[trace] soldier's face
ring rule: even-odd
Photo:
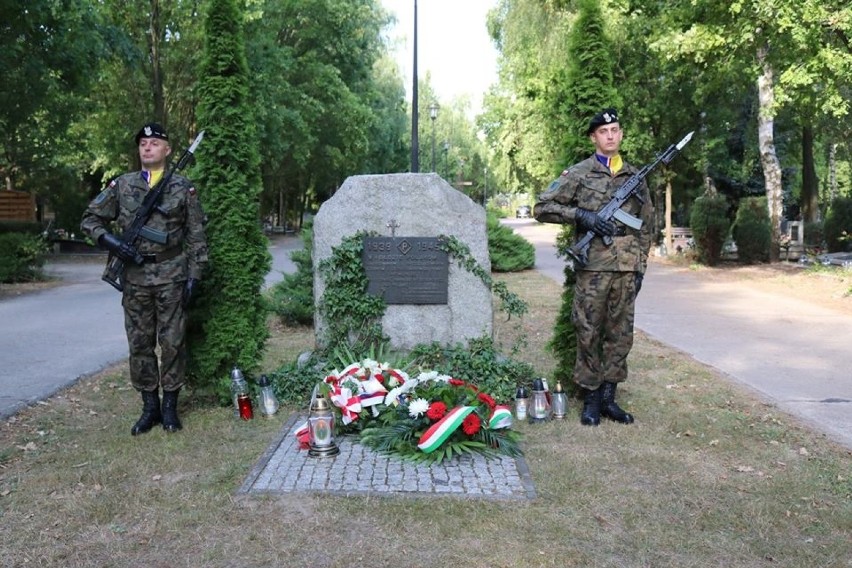
[[[604,125],[599,127],[590,134],[590,138],[595,147],[596,153],[606,156],[615,156],[619,151],[620,145],[623,136],[623,132],[617,122],[612,124]]]
[[[164,140],[157,138],[141,138],[138,147],[140,159],[143,169],[150,170],[157,170],[164,169],[166,159],[171,152],[169,144]]]

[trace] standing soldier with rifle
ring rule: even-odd
[[[599,238],[593,238],[585,251],[573,254],[576,277],[573,316],[577,341],[577,354],[573,380],[585,390],[581,424],[597,426],[601,416],[629,425],[634,417],[620,408],[615,401],[617,384],[627,379],[627,357],[633,345],[634,303],[642,283],[652,240],[653,210],[648,185],[640,178],[635,193],[619,209],[634,219],[634,228],[598,213],[615,197],[617,190],[639,171],[622,160],[619,151],[623,135],[616,110],[609,107],[591,119],[587,132],[595,150],[593,155],[564,171],[549,187],[534,207],[534,216],[538,221],[548,223],[575,223],[577,241],[589,231]]]
[[[80,228],[110,254],[103,279],[122,292],[126,334],[128,339],[131,384],[142,395],[143,413],[131,430],[132,435],[144,433],[160,423],[167,432],[176,432],[182,428],[177,412],[178,394],[184,383],[186,363],[185,337],[187,325],[186,309],[207,263],[207,248],[203,225],[204,215],[193,185],[189,180],[175,173],[183,167],[200,141],[201,135],[184,154],[174,168],[167,168],[167,158],[172,153],[167,133],[160,124],[151,123],[144,126],[135,137],[141,163],[141,171],[124,174],[114,180],[90,203],[83,216]],[[160,387],[163,391],[162,409],[159,394]],[[160,346],[159,361],[155,349]]]

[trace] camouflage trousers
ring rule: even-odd
[[[635,272],[611,272],[577,271],[573,307],[573,319],[577,342],[577,351],[573,381],[579,385],[594,391],[604,382],[624,382],[627,378],[627,357],[633,345],[634,311],[635,302]]]
[[[125,283],[122,302],[125,315],[125,328],[129,346],[129,359],[131,386],[140,391],[152,391],[162,387],[164,391],[173,391],[182,387],[185,379],[186,360],[185,339],[187,323],[186,313],[182,306],[183,281],[152,286],[142,286]],[[159,361],[156,350],[158,345],[160,350]]]

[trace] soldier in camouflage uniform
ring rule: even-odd
[[[643,181],[642,201],[634,197],[622,209],[643,221],[642,230],[635,230],[615,221],[604,221],[595,213],[611,200],[616,190],[639,170],[621,160],[619,149],[623,134],[615,109],[608,108],[592,118],[587,133],[595,147],[594,155],[564,171],[549,187],[534,207],[534,216],[539,222],[556,223],[574,223],[577,229],[575,235],[578,239],[591,230],[601,236],[612,236],[612,246],[606,246],[600,238],[593,239],[588,253],[589,261],[584,267],[577,267],[573,312],[577,341],[577,355],[573,380],[584,389],[584,404],[580,419],[583,425],[599,425],[601,415],[626,425],[634,421],[633,416],[620,408],[615,401],[617,384],[627,379],[627,357],[633,344],[634,301],[641,287],[651,243],[651,228],[653,224],[653,210],[648,187]]]
[[[142,170],[117,177],[90,203],[83,216],[81,227],[93,240],[125,262],[125,270],[121,278],[126,332],[128,340],[131,384],[142,395],[143,413],[131,430],[132,435],[143,434],[161,422],[167,432],[176,432],[182,428],[177,412],[178,393],[184,383],[186,362],[185,337],[187,324],[186,309],[207,262],[207,248],[203,225],[204,215],[194,187],[188,179],[176,174],[172,175],[156,209],[145,226],[160,242],[141,238],[134,244],[124,242],[111,231],[121,234],[131,224],[148,191],[163,177],[171,149],[167,133],[159,124],[144,125],[136,136]],[[162,409],[159,394],[160,387],[163,391]],[[155,351],[159,344],[159,361]]]

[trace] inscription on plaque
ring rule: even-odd
[[[368,279],[368,294],[383,297],[387,304],[448,304],[448,280],[449,262],[447,253],[439,248],[439,239],[435,237],[365,237],[362,259]]]

